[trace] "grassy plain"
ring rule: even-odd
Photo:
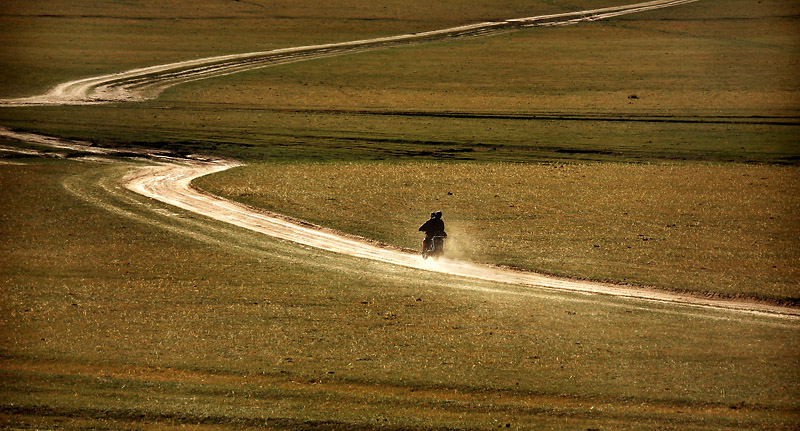
[[[116,188],[116,178],[128,169],[125,165],[18,159],[23,165],[0,165],[1,280],[0,426],[12,428],[131,429],[191,426],[195,429],[255,428],[270,429],[485,429],[509,426],[515,429],[790,429],[798,420],[800,392],[796,326],[753,316],[737,316],[665,306],[642,307],[636,302],[540,292],[383,266],[265,238],[161,205]]]
[[[125,167],[11,157],[0,165],[0,428],[376,429],[491,428],[565,429],[793,429],[800,420],[797,325],[767,319],[526,290],[387,267],[262,238],[130,195],[115,188]],[[798,3],[786,0],[710,1],[578,27],[533,30],[489,38],[405,48],[275,67],[173,88],[157,100],[139,104],[84,107],[0,108],[0,125],[122,146],[131,145],[220,154],[269,163],[230,174],[252,184],[261,202],[314,218],[321,211],[261,194],[269,173],[295,174],[304,169],[315,182],[327,174],[338,191],[359,172],[385,172],[386,177],[366,176],[374,186],[392,184],[432,163],[452,176],[454,208],[488,209],[467,201],[465,189],[482,176],[506,183],[516,171],[530,190],[479,191],[482,200],[516,206],[501,207],[510,224],[532,232],[524,217],[558,230],[510,234],[538,248],[513,263],[508,250],[494,250],[475,240],[461,255],[564,273],[597,267],[591,278],[630,278],[628,257],[641,266],[662,254],[696,253],[716,264],[698,272],[696,289],[705,290],[714,275],[726,281],[721,292],[796,299],[796,239],[785,233],[797,225],[796,167],[798,152]],[[28,96],[65,80],[198,57],[406,33],[480,21],[613,5],[618,1],[361,2],[147,1],[93,3],[7,0],[0,13],[0,97]],[[741,220],[755,243],[775,237],[775,245],[740,250],[732,239],[718,244],[714,236],[737,237],[720,223]],[[333,224],[349,231],[347,222],[364,207],[357,197],[339,195]],[[464,234],[492,236],[487,215],[449,218]],[[414,247],[416,238],[387,225],[370,227],[373,236]],[[640,189],[689,206],[670,212],[648,194],[637,201],[634,177],[652,173]],[[725,253],[741,256],[756,281],[749,285]],[[669,273],[650,275],[640,267],[636,282],[669,284]],[[542,259],[541,249],[569,256],[572,267]],[[420,212],[403,207],[396,221],[419,224]],[[308,205],[327,199],[327,191],[306,189]],[[592,200],[593,206],[563,206],[570,192],[579,201]],[[442,201],[411,199],[424,212]],[[373,188],[358,192],[386,200],[392,196]],[[660,217],[640,224],[649,207]],[[605,220],[628,209],[629,219]],[[703,180],[718,194],[702,195]],[[741,202],[747,212],[737,217],[734,202]],[[512,165],[556,161],[568,165]],[[548,208],[565,222],[554,226]],[[700,202],[721,211],[702,213]]]
[[[800,138],[800,104],[796,74],[800,60],[796,17],[800,6],[791,1],[771,0],[758,3],[737,0],[733,2],[705,2],[575,27],[534,29],[490,38],[393,49],[274,67],[173,88],[153,102],[116,106],[1,109],[0,124],[117,145],[168,147],[183,151],[216,152],[246,160],[277,160],[450,159],[503,161],[582,160],[627,161],[656,160],[691,160],[796,163]],[[497,7],[495,14],[478,13],[482,8],[458,15],[430,12],[417,22],[376,11],[350,11],[355,16],[330,21],[317,17],[321,27],[309,32],[307,22],[294,15],[283,17],[279,7],[260,12],[259,19],[281,21],[281,31],[250,32],[248,22],[211,20],[205,25],[218,30],[217,39],[197,39],[179,25],[200,25],[205,20],[180,20],[176,27],[155,19],[131,21],[153,36],[135,40],[136,50],[118,48],[131,60],[125,64],[105,55],[112,47],[92,47],[91,40],[114,40],[115,27],[87,32],[87,38],[74,44],[95,52],[86,61],[106,62],[106,68],[125,70],[133,66],[219,54],[403,33],[495,18],[549,13],[563,9],[551,2],[519,2]],[[56,33],[40,45],[22,45],[35,52],[65,48],[66,41],[55,43]],[[569,8],[606,6],[615,2],[579,2]],[[48,76],[58,82],[66,75],[54,69]],[[242,40],[245,30],[253,37],[248,48]],[[31,73],[20,64],[6,70]],[[231,38],[230,46],[210,43]]]

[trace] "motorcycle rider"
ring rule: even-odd
[[[446,237],[445,226],[442,217],[442,211],[431,213],[431,218],[421,226],[420,225],[419,231],[425,232],[426,235],[423,244],[424,250],[428,250],[429,247],[434,236]]]

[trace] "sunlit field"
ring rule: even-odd
[[[800,394],[796,325],[771,318],[644,304],[634,301],[538,291],[395,268],[276,241],[157,204],[115,187],[125,165],[22,158],[0,168],[0,226],[2,358],[0,362],[0,425],[6,428],[131,429],[191,426],[200,429],[429,429],[433,428],[482,429],[508,425],[516,429],[781,429],[797,422]]]
[[[164,429],[427,430],[431,429],[674,430],[795,429],[800,421],[800,348],[796,320],[602,296],[570,294],[433,274],[334,254],[259,235],[149,200],[121,188],[121,178],[144,161],[88,158],[81,151],[53,150],[0,138],[0,429]],[[530,29],[491,37],[431,43],[281,65],[177,86],[147,102],[90,106],[0,107],[0,126],[89,141],[98,146],[156,148],[178,154],[232,156],[248,166],[196,181],[195,186],[256,206],[415,251],[422,239],[416,229],[432,210],[443,209],[450,236],[447,256],[572,277],[610,281],[717,297],[797,304],[799,277],[800,36],[800,4],[791,0],[702,0],[692,4],[569,27]],[[384,1],[140,0],[116,2],[5,0],[0,8],[0,98],[36,95],[64,81],[188,59],[395,35],[487,21],[619,5],[619,0]]]

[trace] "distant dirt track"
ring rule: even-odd
[[[307,46],[213,57],[136,69],[124,72],[66,82],[57,86],[45,94],[31,97],[8,99],[0,99],[0,106],[77,105],[141,101],[158,97],[165,89],[179,84],[237,73],[270,66],[320,58],[421,43],[493,35],[531,27],[564,26],[696,2],[700,0],[657,0],[628,5],[598,9],[480,23],[433,31],[331,44]]]
[[[164,161],[134,171],[124,179],[126,187],[133,191],[171,205],[274,237],[330,251],[412,268],[489,281],[562,291],[630,298],[639,300],[800,320],[800,309],[748,301],[704,298],[651,289],[551,277],[492,266],[445,259],[436,262],[423,260],[420,256],[285,217],[261,211],[199,191],[190,186],[193,179],[240,165],[232,161],[170,161],[169,155],[150,151],[125,150],[124,154]],[[451,38],[486,36],[528,27],[568,25],[694,2],[699,0],[660,0],[625,6],[477,24],[437,31],[336,44],[302,47],[263,52],[209,58],[146,68],[65,83],[43,95],[17,99],[0,100],[0,106],[90,104],[144,100],[156,97],[166,88],[182,83],[240,72],[273,65],[415,43],[420,43]],[[40,135],[14,132],[0,126],[0,135],[7,138],[104,155],[119,155],[119,151],[94,147],[85,142],[64,140]]]

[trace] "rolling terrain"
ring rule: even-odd
[[[712,100],[662,97],[685,83],[680,78],[632,92],[597,91],[593,86],[615,64],[585,41],[604,31],[620,37],[627,53],[651,43],[630,34],[658,35],[650,60],[634,67],[645,83],[657,64],[675,66],[673,47],[726,46],[735,39],[713,30],[738,25],[762,29],[764,18],[748,9],[699,18],[681,9],[704,1],[653,1],[624,6],[588,0],[566,12],[546,1],[533,5],[549,13],[463,25],[457,14],[494,17],[483,10],[522,8],[509,1],[431,10],[431,16],[449,24],[445,30],[429,30],[414,9],[375,13],[383,4],[343,3],[311,12],[301,4],[276,4],[275,19],[254,18],[268,9],[258,1],[206,2],[203,9],[167,2],[158,10],[118,4],[106,11],[70,3],[56,13],[11,3],[0,18],[17,29],[44,22],[43,40],[62,33],[57,24],[65,21],[106,34],[132,32],[136,44],[155,47],[153,58],[187,57],[193,60],[150,61],[134,48],[117,51],[134,65],[127,73],[87,57],[86,64],[58,65],[41,56],[25,82],[0,104],[0,165],[0,428],[9,429],[560,429],[795,429],[800,414],[798,308],[747,296],[702,294],[546,275],[454,259],[424,261],[412,251],[305,221],[302,209],[289,216],[236,202],[258,187],[225,199],[198,188],[196,178],[235,171],[248,181],[274,173],[279,163],[326,179],[349,158],[391,165],[422,157],[492,169],[514,163],[597,162],[613,169],[631,161],[656,169],[665,160],[693,163],[717,163],[734,173],[741,163],[754,163],[757,182],[793,186],[796,116],[790,97],[795,88],[776,71],[767,91],[734,91],[718,84],[728,75],[693,74],[694,64],[728,65],[727,52],[687,61],[688,95],[711,94]],[[517,65],[550,60],[490,55],[487,46],[509,54],[534,48],[510,36],[584,27],[557,46],[589,47],[567,75],[580,80],[542,84],[555,102],[531,109],[524,96],[464,91],[449,99],[440,96],[459,85],[421,75],[412,63],[438,77],[437,55],[456,65],[502,70],[514,86]],[[748,52],[789,52],[785,41],[761,34],[735,44]],[[20,88],[37,88],[58,74],[96,77],[73,79],[37,96],[20,95]],[[286,38],[295,48],[240,49],[266,34]],[[60,37],[87,41],[87,52],[118,52],[75,30]],[[788,164],[780,182],[767,182],[771,163]],[[229,24],[222,45],[201,36]],[[407,59],[397,80],[386,59]],[[244,30],[265,22],[277,25],[259,34]],[[792,22],[791,13],[778,13],[765,21]],[[774,213],[788,227],[797,219],[790,213]],[[771,235],[767,220],[747,228]],[[693,207],[692,224],[709,222]],[[664,10],[639,22],[627,17]],[[626,108],[608,110],[621,94]],[[183,56],[180,50],[196,46],[199,55]],[[584,185],[586,169],[572,179]],[[769,0],[760,13],[782,3]],[[521,145],[531,139],[558,142]],[[691,143],[674,149],[672,139]],[[791,63],[788,53],[774,61]],[[770,101],[770,111],[754,109]],[[183,39],[177,29],[193,32]]]

